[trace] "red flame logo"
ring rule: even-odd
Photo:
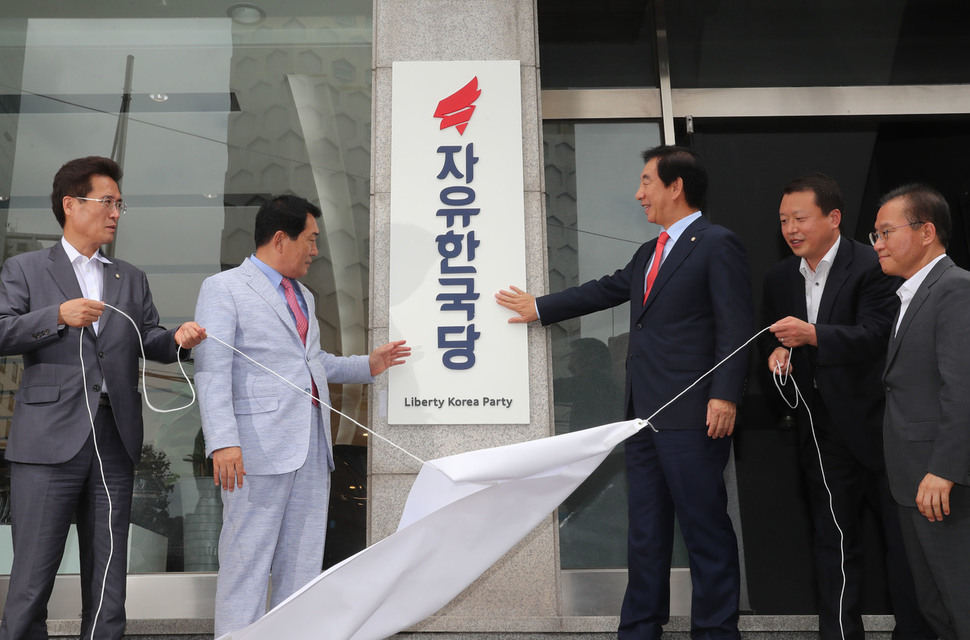
[[[475,109],[474,103],[482,93],[478,88],[478,80],[476,75],[469,83],[453,94],[441,100],[438,105],[433,117],[441,118],[440,131],[449,127],[455,127],[459,134],[463,134]]]

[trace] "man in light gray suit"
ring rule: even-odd
[[[140,334],[148,358],[173,363],[179,345],[190,349],[205,337],[204,329],[190,321],[175,331],[160,327],[145,273],[124,261],[104,256],[99,247],[114,240],[120,217],[126,209],[118,185],[122,175],[119,166],[109,158],[87,157],[69,161],[55,175],[51,197],[55,217],[63,229],[63,237],[51,247],[8,258],[0,273],[0,355],[22,354],[24,367],[5,454],[10,464],[14,558],[0,632],[2,640],[47,639],[47,607],[73,516],[77,523],[82,591],[81,638],[121,639],[125,628],[126,553],[135,464],[140,460],[143,438],[142,408],[139,387]],[[116,311],[102,315],[106,303],[121,309],[137,323],[138,331]]]
[[[215,483],[223,487],[223,526],[220,538],[215,618],[215,637],[246,627],[264,614],[270,575],[272,579],[271,607],[277,605],[320,573],[323,561],[332,458],[329,409],[224,346],[208,340],[196,353],[196,373],[207,453],[213,456]],[[339,357],[322,351],[313,297],[296,279],[305,276],[316,250],[320,210],[303,198],[281,195],[264,204],[257,213],[255,228],[256,252],[237,267],[213,276],[204,281],[195,312],[210,334],[220,338],[316,397],[331,383],[367,383],[389,367],[403,363],[411,350],[401,341],[385,344],[366,356]]]
[[[906,278],[898,291],[901,307],[889,345],[884,380],[887,401],[884,422],[884,446],[891,491],[898,504],[900,522],[921,609],[936,633],[945,640],[970,639],[970,490],[970,372],[965,361],[970,340],[970,273],[957,267],[945,253],[951,231],[949,207],[941,194],[927,185],[914,184],[898,188],[883,197],[871,238],[884,273]]]

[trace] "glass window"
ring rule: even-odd
[[[671,80],[673,88],[687,88],[952,84],[970,82],[970,49],[966,45],[966,35],[970,29],[970,16],[961,0],[868,0],[851,3],[829,0],[806,3],[763,0],[744,2],[716,2],[709,0],[664,3],[668,28]]]
[[[634,195],[638,187],[641,151],[661,144],[657,123],[548,124],[544,124],[544,145],[550,292],[556,292],[621,269],[642,243],[658,235],[660,227],[647,222]],[[625,419],[623,396],[629,322],[628,303],[612,309],[551,325],[556,433],[562,433]],[[562,569],[621,568],[626,567],[627,494],[622,445],[612,452],[595,473],[559,508],[560,552]],[[673,566],[686,566],[686,552],[678,536]]]
[[[319,254],[304,281],[314,294],[324,350],[340,355],[366,352],[368,272],[372,27],[372,2],[264,2],[265,9],[228,17],[224,6],[177,9],[126,4],[122,14],[96,15],[109,10],[64,2],[54,11],[37,9],[29,2],[6,8],[0,22],[0,227],[4,242],[4,258],[56,243],[62,234],[49,206],[52,176],[66,160],[87,155],[112,156],[124,166],[122,190],[129,207],[108,255],[134,263],[147,273],[163,325],[173,327],[193,317],[199,287],[206,276],[236,266],[252,252],[255,210],[271,195],[292,191],[322,206]],[[129,564],[130,572],[216,571],[216,551],[221,519],[221,503],[205,458],[198,407],[161,415],[145,409],[145,448],[136,472]],[[365,438],[348,419],[333,415],[336,466],[327,555],[331,564],[364,546],[366,485]],[[162,409],[187,404],[191,395],[177,367],[148,362],[148,398]],[[19,357],[6,357],[0,365],[0,448],[5,442],[21,370]],[[363,422],[367,413],[366,396],[358,385],[331,386],[333,407]],[[0,463],[0,573],[9,573],[9,471]],[[77,573],[77,556],[70,543],[61,572]]]
[[[607,4],[575,0],[538,0],[538,24],[542,88],[547,89],[631,87],[657,87],[653,9],[653,5],[645,0],[627,0]]]

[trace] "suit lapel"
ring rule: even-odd
[[[640,293],[639,298],[641,304],[645,306],[644,296],[646,289],[646,281],[647,271],[650,264],[650,258],[655,251],[658,240],[655,239],[647,243],[646,248],[638,253],[638,262],[635,266],[634,273],[639,274]]]
[[[83,297],[75,272],[60,241],[58,241],[51,247],[49,255],[50,260],[47,269],[55,285],[60,289],[66,300],[71,300]]]
[[[819,307],[817,318],[817,323],[827,323],[831,315],[835,300],[839,291],[846,281],[849,275],[853,256],[851,241],[842,237],[836,256],[830,266]]]
[[[888,370],[897,351],[902,339],[912,322],[915,315],[928,298],[932,288],[946,270],[955,265],[952,260],[947,256],[934,266],[921,284],[907,307],[906,312],[899,324],[899,328],[891,338],[887,355],[887,364],[886,369]],[[895,319],[899,322],[899,311]]]
[[[807,321],[808,317],[806,295],[806,288],[805,279],[800,270],[800,266],[801,262],[800,258],[795,257],[792,263],[792,269],[790,273],[791,280],[788,289],[792,298],[791,308],[794,309],[794,317]]]
[[[118,308],[122,284],[119,269],[116,262],[103,264],[102,298],[104,302]],[[112,318],[119,314],[110,312],[102,315],[99,325],[99,334],[104,331],[106,325]],[[139,323],[139,318],[132,318],[137,323]]]
[[[687,227],[679,237],[673,247],[669,255],[661,263],[657,276],[643,310],[645,312],[654,302],[665,286],[680,266],[695,248],[709,225],[709,223],[704,217],[700,217]]]
[[[242,266],[245,274],[249,276],[247,284],[273,309],[288,332],[298,341],[302,342],[297,331],[295,323],[288,307],[279,294],[273,287],[269,280],[251,260],[247,258],[243,262]]]

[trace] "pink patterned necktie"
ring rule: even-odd
[[[306,315],[303,312],[296,297],[294,289],[292,284],[288,278],[284,277],[281,281],[284,290],[284,294],[290,309],[294,316],[298,333],[304,345],[306,344],[306,339],[308,331],[308,323]],[[318,397],[316,382],[312,380],[312,395],[314,396],[313,405],[319,406],[318,401],[314,398]]]
[[[646,279],[645,294],[644,293],[643,304],[645,305],[651,289],[656,278],[662,260],[664,247],[669,237],[667,231],[662,231],[659,236],[655,250],[653,263]]]

